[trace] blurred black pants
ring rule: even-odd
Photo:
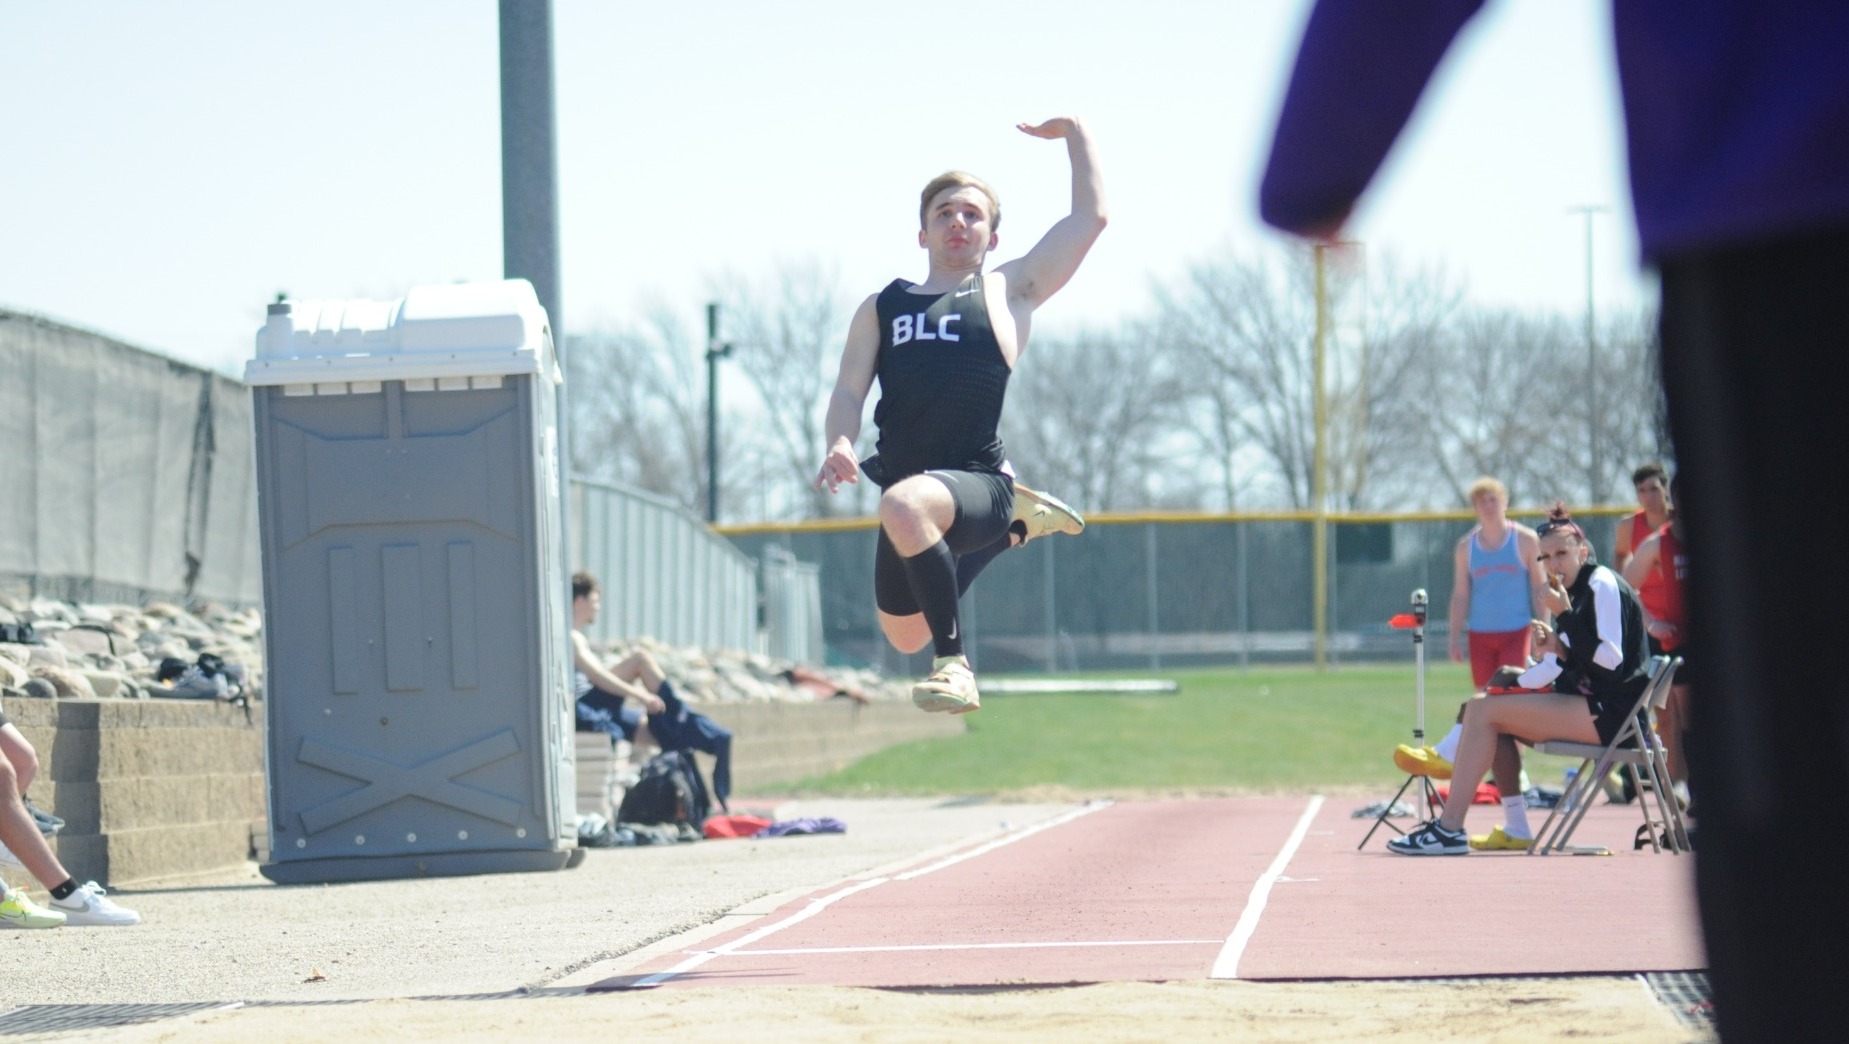
[[[1663,263],[1662,366],[1681,487],[1677,509],[1685,520],[1690,550],[1688,605],[1694,647],[1702,651],[1701,673],[1693,691],[1688,755],[1698,823],[1698,892],[1721,1034],[1731,1041],[1801,1040],[1842,1034],[1841,1020],[1817,1021],[1843,991],[1842,948],[1849,935],[1849,830],[1843,823],[1849,760],[1849,493],[1849,229],[1834,229],[1676,257]]]

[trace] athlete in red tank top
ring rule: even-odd
[[[1657,582],[1662,593],[1663,611],[1657,618],[1671,624],[1675,629],[1674,633],[1660,641],[1665,651],[1673,651],[1683,644],[1685,626],[1683,586],[1687,573],[1687,558],[1672,524],[1666,524],[1657,531],[1656,538],[1658,542],[1656,567],[1650,574]]]
[[[1646,572],[1636,587],[1638,597],[1646,611],[1653,619],[1667,619],[1668,607],[1666,603],[1665,583],[1660,570],[1653,569]],[[1630,536],[1629,545],[1634,556],[1636,550],[1641,548],[1645,541],[1661,528],[1666,528],[1666,523],[1661,527],[1651,527],[1644,510],[1640,510],[1630,517]]]
[[[1638,544],[1622,575],[1641,592],[1645,582],[1653,582],[1660,594],[1660,605],[1649,607],[1649,635],[1662,652],[1681,656],[1685,662],[1677,674],[1668,701],[1659,713],[1658,728],[1665,741],[1671,777],[1686,782],[1686,766],[1683,756],[1684,732],[1689,715],[1687,707],[1691,677],[1691,650],[1687,642],[1684,591],[1688,568],[1688,557],[1680,539],[1672,508],[1671,520]]]

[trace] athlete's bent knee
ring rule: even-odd
[[[882,493],[878,507],[878,515],[883,523],[901,523],[914,521],[925,515],[925,508],[921,499],[902,485]]]

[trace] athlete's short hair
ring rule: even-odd
[[[981,192],[989,201],[991,231],[999,230],[1001,211],[998,195],[986,182],[966,172],[951,170],[938,175],[927,184],[922,192],[919,215],[921,228],[925,227],[930,206],[937,195],[950,188],[971,187]]]
[[[1653,461],[1644,464],[1635,469],[1632,474],[1632,480],[1633,486],[1641,485],[1648,479],[1653,477],[1663,482],[1667,486],[1668,480],[1666,469],[1662,463]]]
[[[1506,505],[1509,499],[1507,487],[1500,481],[1490,476],[1483,476],[1475,480],[1468,489],[1467,499],[1474,503],[1475,499],[1481,494],[1487,492],[1495,493]]]
[[[573,600],[587,598],[601,589],[598,579],[591,573],[587,571],[578,571],[573,574],[571,579]]]

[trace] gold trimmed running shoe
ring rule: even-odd
[[[961,655],[934,658],[932,674],[926,679],[914,685],[912,691],[912,702],[919,708],[928,712],[969,713],[980,709],[980,699],[973,673],[966,658]]]
[[[1034,490],[1017,482],[1014,485],[1014,499],[1013,520],[1022,522],[1025,529],[1022,544],[1055,532],[1077,535],[1083,531],[1087,523],[1076,510],[1052,495]]]
[[[1427,776],[1444,781],[1450,779],[1453,773],[1452,763],[1438,754],[1434,748],[1428,746],[1416,748],[1406,744],[1401,744],[1396,747],[1393,758],[1396,766],[1409,775],[1416,776]]]
[[[1525,851],[1533,845],[1533,838],[1517,838],[1507,834],[1502,826],[1496,826],[1489,834],[1469,837],[1469,845],[1472,850],[1481,851]]]

